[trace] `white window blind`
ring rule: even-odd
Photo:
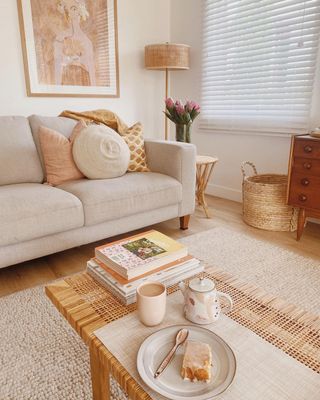
[[[205,0],[203,8],[203,62],[201,115],[200,128],[207,129],[290,133],[307,129],[309,120],[319,45],[320,25],[320,0]]]

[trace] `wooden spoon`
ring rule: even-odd
[[[186,329],[180,329],[176,335],[175,344],[173,347],[164,359],[156,371],[154,375],[154,378],[156,378],[163,372],[170,362],[179,346],[185,342],[190,332]]]

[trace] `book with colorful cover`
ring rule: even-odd
[[[132,236],[128,238],[97,247],[95,250],[95,257],[100,261],[115,271],[126,279],[129,280],[183,257],[187,256],[188,252],[186,246],[155,230],[151,230],[146,232]]]

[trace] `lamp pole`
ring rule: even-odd
[[[165,97],[167,100],[168,96],[169,76],[169,72],[167,67],[165,70]],[[168,119],[165,114],[165,140],[168,140]]]

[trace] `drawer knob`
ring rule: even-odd
[[[299,199],[301,202],[305,202],[307,200],[307,196],[303,194],[301,194],[299,195]]]
[[[305,178],[301,179],[301,184],[305,186],[307,186],[311,183],[310,182],[308,178]]]
[[[305,162],[303,165],[304,168],[310,170],[312,166],[313,165],[309,162]]]
[[[307,153],[311,153],[313,149],[312,146],[308,145],[304,146],[304,151]]]

